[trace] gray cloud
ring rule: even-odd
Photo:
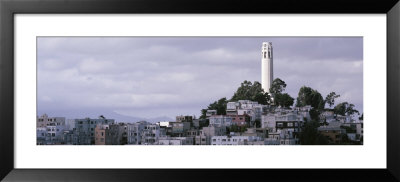
[[[38,37],[38,113],[50,113],[55,110],[87,110],[104,109],[128,115],[139,117],[173,116],[182,114],[199,115],[200,109],[206,107],[210,103],[222,97],[230,98],[243,80],[260,81],[261,72],[260,67],[261,62],[260,51],[262,41],[273,41],[274,53],[274,76],[282,79],[288,84],[287,91],[292,97],[297,97],[298,90],[304,85],[309,86],[319,91],[324,96],[333,90],[343,96],[337,101],[348,101],[355,104],[358,110],[363,111],[363,42],[361,37],[318,37],[314,38],[300,37],[120,37]]]

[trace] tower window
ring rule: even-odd
[[[264,52],[264,58],[266,58],[266,52]]]

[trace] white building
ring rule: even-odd
[[[295,136],[293,132],[288,130],[276,130],[278,131],[274,132],[268,134],[268,138],[265,139],[266,143],[269,143],[266,145],[294,145],[299,144],[299,138]]]
[[[336,115],[336,120],[341,122],[342,123],[349,123],[354,122],[354,121],[351,116],[348,116]]]
[[[247,100],[240,100],[236,102],[228,102],[227,104],[226,115],[249,115],[251,119],[251,121],[255,121],[256,119],[260,119],[261,121],[261,117],[263,110],[263,105],[258,103],[258,102]]]
[[[262,51],[261,49],[262,55],[262,61],[261,59],[262,64],[261,68],[262,76],[261,80],[262,82],[262,88],[263,88],[265,92],[269,92],[270,86],[272,85],[273,77],[273,52],[272,43],[270,42],[263,42],[262,45]]]
[[[263,115],[262,116],[261,123],[261,127],[264,128],[270,128],[275,129],[276,123],[275,115],[270,113],[271,114]]]
[[[207,110],[206,113],[206,117],[211,117],[209,116],[217,115],[217,110]]]
[[[166,132],[164,128],[160,128],[160,126],[156,124],[147,124],[149,125],[145,125],[143,131],[142,129],[140,133],[141,137],[141,144],[144,145],[148,145],[157,144],[159,138],[165,136],[166,136]]]
[[[231,126],[232,124],[232,117],[223,115],[214,115],[209,117],[209,124],[212,126]]]
[[[160,137],[158,141],[158,145],[193,145],[193,137]]]
[[[37,145],[43,145],[48,144],[44,141],[46,141],[47,130],[46,127],[38,127],[37,129],[36,127],[37,141]]]
[[[41,115],[43,116],[37,117],[37,126],[36,126],[37,128],[41,127],[45,127],[49,125],[55,126],[56,125],[66,125],[65,121],[65,117],[48,117],[48,115],[46,114]]]
[[[226,133],[226,127],[222,126],[210,126],[206,127],[203,127],[201,131],[200,129],[199,135],[203,135],[208,137],[217,136],[225,135]]]
[[[66,129],[69,130],[73,130],[73,129],[75,126],[75,119],[67,119],[66,122]]]
[[[237,102],[228,102],[227,105],[226,111],[226,115],[237,115],[237,110],[239,107],[239,103]]]
[[[260,141],[263,140],[259,137],[255,136],[230,136],[232,137],[226,136],[213,136],[211,139],[211,145],[247,145],[249,141],[250,142]]]
[[[139,122],[138,122],[130,124],[127,125],[127,136],[128,144],[140,145],[142,140],[142,132],[147,124],[148,125],[152,124],[145,121],[141,121]]]

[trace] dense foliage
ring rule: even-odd
[[[307,105],[311,105],[314,109],[319,110],[325,109],[324,108],[324,100],[320,93],[316,90],[313,89],[309,87],[304,86],[300,88],[297,99],[296,106],[298,107],[302,107]]]
[[[299,139],[301,144],[304,145],[325,145],[329,143],[328,139],[324,136],[319,133],[317,128],[320,126],[319,122],[312,120],[314,121],[309,121],[305,122],[303,128],[302,126],[302,131]]]
[[[228,100],[225,97],[220,99],[219,100],[212,103],[206,108],[208,109],[203,109],[201,110],[202,116],[201,114],[200,119],[204,119],[206,118],[206,114],[207,110],[216,110],[218,115],[225,115],[226,113],[226,108]]]
[[[265,105],[269,105],[270,103],[271,98],[269,94],[265,92],[264,91],[262,88],[261,83],[255,81],[254,84],[250,81],[245,80],[237,90],[234,94],[230,100],[230,101],[247,100],[256,101],[261,104]]]
[[[328,94],[325,99],[325,104],[326,102],[329,106],[329,108],[333,106],[336,98],[340,97],[340,95],[338,95],[334,92],[332,92]]]
[[[351,104],[347,102],[343,102],[338,104],[334,107],[334,113],[337,114],[350,116],[356,114],[356,113],[359,114],[359,111],[354,108],[355,107],[354,104]]]

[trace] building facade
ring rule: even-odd
[[[232,124],[232,118],[231,116],[221,115],[214,115],[209,117],[209,124],[213,126],[231,126]]]
[[[95,129],[98,124],[105,125],[110,125],[115,123],[114,119],[107,119],[103,117],[99,117],[99,119],[92,119],[88,118],[82,119],[75,119],[74,124],[75,122],[75,126],[73,130],[74,133],[73,142],[74,145],[88,145],[95,144]]]

